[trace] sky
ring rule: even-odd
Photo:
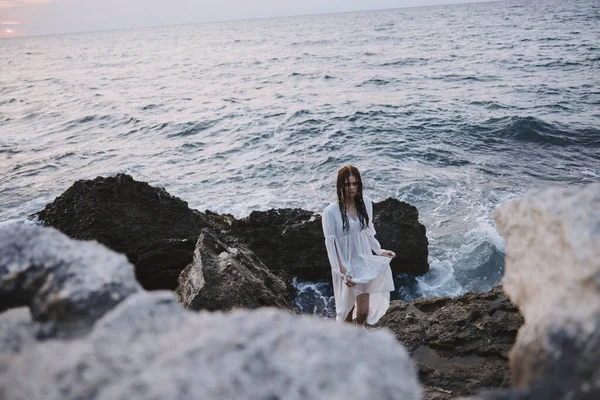
[[[472,2],[482,0],[0,0],[0,38],[5,37],[39,35],[108,30],[234,20],[355,11]]]

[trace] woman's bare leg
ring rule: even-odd
[[[353,313],[354,307],[352,307],[346,317],[344,321],[345,322],[349,323],[353,323]]]
[[[364,293],[356,297],[357,315],[357,325],[364,325],[367,319],[369,311],[369,307],[370,293]]]

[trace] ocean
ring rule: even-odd
[[[293,206],[319,212],[335,198],[335,171],[348,163],[362,170],[366,194],[378,202],[390,196],[417,206],[430,243],[430,273],[418,278],[400,277],[394,298],[410,299],[423,296],[455,296],[470,291],[486,291],[500,283],[504,267],[504,246],[491,214],[501,204],[534,188],[583,184],[600,181],[600,2],[595,0],[557,1],[533,0],[423,7],[23,38],[0,39],[0,224],[27,222],[27,216],[38,211],[78,180],[125,173],[184,199],[193,208],[244,217],[252,211]],[[298,283],[304,312],[327,313],[331,306],[330,288],[324,283]]]

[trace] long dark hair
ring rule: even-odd
[[[338,172],[337,181],[337,193],[338,203],[342,218],[344,230],[349,230],[349,223],[347,215],[346,200],[346,189],[349,183],[350,176],[355,176],[357,183],[357,193],[355,197],[355,203],[360,224],[361,224],[361,229],[365,229],[369,223],[369,219],[364,201],[362,192],[363,190],[363,185],[359,170],[355,166],[343,166]]]

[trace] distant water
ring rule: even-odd
[[[392,196],[417,206],[429,237],[431,272],[418,280],[399,276],[397,297],[408,299],[420,296],[458,295],[468,291],[484,291],[499,283],[503,272],[503,242],[490,215],[498,205],[531,189],[557,185],[577,185],[600,180],[600,1],[514,1],[405,9],[1,40],[0,56],[0,223],[23,221],[68,188],[74,181],[125,172],[187,200],[191,207],[246,216],[250,211],[293,206],[319,211],[334,198],[335,171],[349,162],[363,170],[367,194],[378,201]],[[307,312],[326,314],[331,302],[328,285],[303,283],[299,300]]]

